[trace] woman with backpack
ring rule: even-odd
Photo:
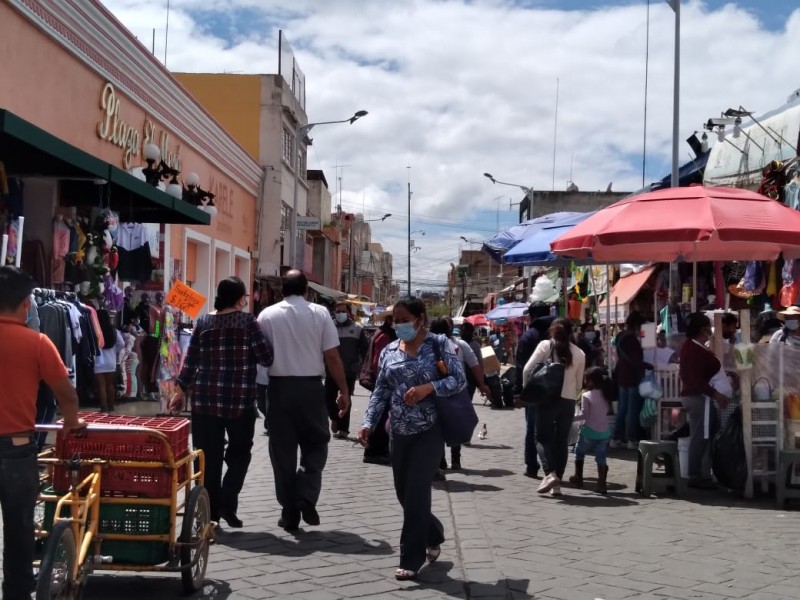
[[[536,441],[543,447],[542,465],[545,475],[537,490],[540,494],[548,493],[552,496],[561,496],[561,482],[567,465],[569,449],[568,444],[570,431],[573,421],[576,403],[582,388],[585,368],[585,354],[572,341],[572,322],[562,318],[554,320],[549,330],[549,339],[540,342],[523,369],[523,389],[534,372],[536,366],[550,360],[564,366],[564,375],[560,398],[554,402],[547,402],[536,405]]]

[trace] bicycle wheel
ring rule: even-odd
[[[199,591],[202,587],[204,582],[209,550],[209,541],[207,536],[203,537],[207,525],[210,521],[210,500],[206,489],[202,486],[196,486],[191,490],[184,514],[179,542],[184,543],[197,543],[197,546],[180,546],[180,559],[182,567],[190,565],[193,561],[197,561],[192,568],[185,568],[181,573],[184,592],[188,594]]]
[[[75,569],[77,557],[76,542],[69,521],[60,521],[54,525],[47,539],[44,553],[41,560],[36,589],[36,600],[50,600],[57,599],[72,600],[78,597],[79,591],[79,585],[75,578]]]

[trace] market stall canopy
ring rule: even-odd
[[[492,321],[512,319],[521,317],[525,315],[530,305],[519,302],[511,302],[500,305],[485,314],[485,318]]]
[[[488,322],[484,314],[475,314],[477,315],[472,315],[465,318],[464,317],[464,321],[471,323],[474,327],[479,327],[488,325]]]
[[[100,199],[105,206],[117,211],[122,221],[209,225],[211,216],[181,199],[177,199],[129,174],[123,170],[93,156],[6,110],[0,108],[0,159],[9,177],[40,177],[61,179],[64,202],[71,206],[87,205],[98,206]]]
[[[510,227],[500,232],[484,243],[482,250],[487,253],[497,262],[505,261],[504,257],[508,251],[516,247],[519,243],[540,231],[556,227],[563,227],[580,222],[588,213],[558,212],[541,216]]]
[[[623,322],[627,316],[629,306],[650,278],[655,270],[656,265],[648,266],[637,272],[633,272],[626,276],[619,279],[612,289],[609,297],[600,302],[597,312],[601,322],[605,323],[607,312],[607,306],[610,305],[612,316],[612,322]]]
[[[566,233],[574,227],[595,213],[554,213],[554,215],[569,215],[554,222],[550,225],[532,231],[530,235],[521,241],[504,255],[503,260],[504,264],[513,264],[527,266],[547,265],[554,266],[561,266],[572,263],[573,259],[561,257],[552,253],[550,245],[553,240]]]
[[[627,262],[636,261],[671,262],[680,259],[688,261],[745,260],[774,260],[782,253],[789,258],[800,258],[800,213],[778,202],[753,192],[732,188],[691,186],[656,191],[627,198],[599,211],[553,241],[550,247],[555,254],[573,258],[592,258],[597,262]]]
[[[344,292],[337,290],[309,281],[308,286],[319,294],[324,297],[332,300],[347,299],[348,295]]]

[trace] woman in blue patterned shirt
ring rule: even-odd
[[[243,527],[243,522],[237,517],[238,497],[244,483],[251,457],[256,417],[256,365],[270,366],[273,360],[273,348],[263,335],[254,315],[244,312],[247,302],[246,287],[238,277],[229,277],[219,282],[214,305],[215,311],[201,317],[196,321],[182,370],[177,380],[177,389],[168,407],[174,412],[184,407],[186,394],[191,390],[192,434],[194,446],[203,450],[206,457],[205,486],[209,494],[212,520],[217,522],[221,516],[233,528]],[[223,462],[228,467],[223,479]]]
[[[394,574],[398,580],[414,579],[426,560],[433,562],[438,558],[444,537],[442,523],[431,513],[431,487],[444,443],[433,399],[435,394],[442,396],[453,395],[466,385],[465,373],[460,361],[451,348],[445,336],[430,334],[426,327],[427,316],[424,302],[410,296],[394,304],[393,315],[398,339],[387,346],[381,353],[376,381],[359,435],[359,441],[365,446],[370,432],[380,420],[382,413],[388,409],[391,426],[392,444],[392,465],[396,494],[403,509],[404,519],[400,542],[400,566]]]

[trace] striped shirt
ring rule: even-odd
[[[270,343],[265,339],[255,318],[252,314],[237,311],[220,315],[204,315],[197,320],[181,373],[177,382],[184,391],[191,391],[192,412],[227,418],[235,418],[254,405],[256,398],[256,364],[268,366],[273,362],[273,349]]]

